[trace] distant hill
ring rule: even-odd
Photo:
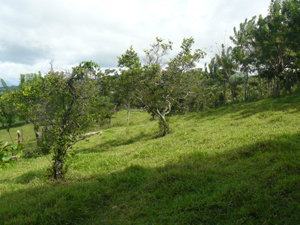
[[[13,85],[9,86],[9,87],[12,91],[19,88],[19,86]],[[2,92],[6,92],[6,89],[5,88],[1,86],[0,89],[0,94]]]

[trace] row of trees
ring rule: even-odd
[[[280,95],[281,91],[291,92],[294,85],[299,85],[299,77],[300,73],[299,68],[300,63],[299,59],[300,51],[299,43],[300,25],[300,15],[299,10],[300,4],[300,0],[288,0],[282,1],[276,0],[272,0],[269,9],[269,13],[264,19],[261,15],[257,18],[256,16],[250,20],[246,19],[244,22],[240,24],[239,29],[234,28],[234,35],[230,37],[234,45],[233,47],[225,47],[223,44],[221,51],[211,61],[209,65],[209,77],[220,81],[223,85],[224,91],[223,93],[224,101],[226,101],[226,88],[229,88],[231,95],[231,100],[233,103],[239,93],[239,89],[244,89],[244,100],[247,100],[258,89],[260,97],[267,94]],[[254,74],[256,76],[249,76]]]
[[[16,117],[25,120],[33,125],[39,149],[45,154],[52,152],[53,157],[52,174],[55,179],[61,178],[63,174],[63,167],[68,149],[77,142],[86,138],[84,134],[91,124],[100,123],[105,118],[110,118],[118,108],[125,107],[128,113],[127,126],[130,122],[129,113],[131,108],[144,108],[153,118],[158,117],[162,136],[169,133],[168,119],[169,115],[195,111],[230,103],[263,97],[270,95],[278,95],[282,92],[292,92],[295,85],[299,85],[299,28],[299,10],[300,4],[298,0],[275,1],[271,0],[269,14],[265,17],[253,18],[240,24],[239,31],[234,27],[234,35],[230,37],[233,42],[233,46],[222,45],[220,51],[204,69],[197,68],[197,63],[207,54],[200,49],[192,50],[194,38],[184,38],[179,53],[169,60],[165,60],[166,56],[172,49],[172,42],[157,38],[148,50],[144,50],[145,56],[142,62],[132,46],[118,58],[118,64],[119,70],[110,69],[103,72],[97,64],[91,61],[81,63],[69,72],[63,71],[54,71],[52,65],[50,70],[46,75],[36,74],[29,74],[21,75],[21,81],[18,89],[12,91],[7,87],[7,93],[2,95],[0,99],[1,119],[9,126]],[[6,82],[2,81],[4,88]]]
[[[300,51],[299,47],[300,21],[299,11],[300,5],[299,0],[272,0],[269,7],[269,14],[265,17],[259,16],[242,22],[238,28],[234,28],[234,35],[230,37],[232,41],[232,46],[221,45],[219,52],[211,59],[210,63],[205,66],[204,70],[194,67],[201,57],[206,56],[202,50],[196,50],[193,54],[191,48],[194,40],[191,38],[183,40],[180,53],[166,63],[163,58],[172,48],[172,42],[163,43],[161,39],[157,39],[150,49],[145,51],[146,56],[142,67],[137,55],[132,48],[128,49],[125,54],[119,57],[119,66],[126,68],[121,71],[125,81],[128,81],[127,88],[127,107],[129,111],[130,99],[137,101],[135,105],[145,106],[150,113],[157,116],[165,125],[165,115],[169,114],[184,113],[190,111],[197,111],[210,107],[216,107],[228,103],[251,100],[272,96],[278,96],[283,93],[291,93],[299,87],[300,65],[299,57]],[[131,64],[124,63],[124,59],[130,60]],[[164,124],[164,135],[168,132]]]
[[[38,147],[42,153],[47,154],[51,152],[53,157],[52,176],[56,179],[61,178],[68,149],[77,142],[83,140],[87,137],[86,132],[92,125],[113,114],[118,106],[123,103],[130,110],[131,104],[135,107],[141,107],[160,119],[164,135],[168,134],[168,127],[166,115],[170,114],[173,104],[177,99],[187,97],[189,90],[185,72],[194,67],[199,60],[205,53],[200,50],[192,52],[191,47],[194,42],[193,38],[184,39],[181,48],[181,52],[169,62],[165,62],[163,58],[172,48],[172,42],[164,43],[163,39],[157,38],[150,50],[146,51],[146,62],[143,66],[135,52],[131,46],[123,55],[118,58],[119,73],[115,70],[107,70],[103,73],[97,64],[91,61],[81,63],[73,68],[71,72],[50,70],[44,77],[40,74],[29,74],[21,75],[19,88],[13,91],[9,90],[1,96],[1,110],[3,118],[11,117],[8,128],[16,117],[32,124],[36,136]],[[4,80],[2,85],[6,87]],[[129,123],[129,113],[127,122]],[[167,70],[164,66],[168,65]]]

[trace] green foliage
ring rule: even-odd
[[[44,129],[44,136],[41,145],[41,150],[47,153],[51,148],[53,155],[53,163],[52,167],[53,171],[53,178],[58,179],[63,177],[65,159],[69,148],[70,147],[77,142],[86,138],[86,137],[82,135],[86,130],[95,120],[95,119],[98,114],[94,109],[98,106],[93,104],[97,93],[99,93],[96,81],[99,70],[97,64],[90,62],[82,62],[78,67],[74,67],[72,74],[59,73],[50,71],[45,78],[49,85],[46,86],[44,90],[45,96],[44,100],[45,114],[43,118],[46,121]]]
[[[172,49],[172,47],[173,43],[169,40],[168,42],[164,42],[164,39],[156,37],[156,42],[150,45],[152,47],[148,50],[144,49],[145,56],[144,61],[144,62],[147,66],[151,66],[153,64],[157,64],[162,66],[166,64],[166,62],[164,58],[163,57],[169,53]]]
[[[8,144],[6,143],[3,147],[1,142],[0,141],[1,148],[0,146],[0,170],[5,170],[8,164],[9,165],[13,165],[13,163],[15,160],[13,156],[15,154],[17,154],[23,150],[24,146],[21,144],[18,145],[14,144]]]
[[[130,48],[126,50],[125,54],[121,55],[121,57],[118,57],[118,67],[123,68],[131,69],[131,68],[135,66],[135,64],[139,63],[139,58],[136,52],[134,51],[132,46],[130,46]]]
[[[192,54],[191,46],[194,42],[194,38],[184,39],[182,44],[180,53],[173,59],[168,62],[168,67],[163,71],[163,56],[167,54],[172,48],[172,42],[164,43],[162,39],[157,38],[155,43],[152,45],[150,50],[144,50],[146,54],[146,65],[141,70],[139,86],[136,92],[136,98],[141,101],[144,108],[151,114],[157,116],[161,122],[163,130],[163,137],[168,133],[168,125],[166,119],[166,115],[170,114],[173,106],[174,102],[179,102],[178,99],[183,99],[188,95],[190,90],[189,85],[189,75],[187,72],[194,67],[196,62],[206,54],[198,49]]]
[[[130,48],[120,57],[118,57],[118,67],[120,67],[120,71],[121,73],[118,77],[116,88],[121,98],[121,101],[127,110],[127,125],[129,125],[129,114],[131,106],[131,105],[134,101],[133,97],[137,88],[137,83],[139,82],[141,70],[140,71],[141,64],[139,60],[139,58],[136,52],[134,51],[132,46],[130,46]]]
[[[184,38],[182,43],[181,46],[181,51],[168,63],[169,65],[169,69],[175,69],[171,67],[176,67],[176,69],[182,72],[185,72],[195,67],[197,62],[199,62],[202,57],[203,59],[206,54],[205,52],[199,49],[196,49],[193,54],[192,51],[192,46],[194,43],[194,38],[190,37],[191,38]]]
[[[5,128],[5,122],[6,124],[6,128],[9,133],[9,131],[12,125],[16,120],[17,118],[15,106],[13,103],[12,99],[10,98],[10,94],[12,93],[11,89],[7,86],[4,80],[0,78],[0,81],[2,85],[5,89],[5,92],[0,94],[0,122],[2,122],[2,128]]]
[[[27,121],[33,124],[37,140],[37,151],[28,153],[35,156],[35,153],[49,154],[51,150],[52,154],[54,167],[53,176],[56,180],[63,176],[63,168],[68,148],[78,141],[86,138],[82,134],[98,118],[98,112],[97,107],[101,107],[101,104],[94,104],[96,96],[100,93],[98,81],[102,74],[98,65],[91,61],[79,63],[79,66],[73,68],[72,73],[49,71],[44,77],[35,74],[21,75],[21,81],[20,90],[9,93],[1,98],[7,100],[6,102],[13,102],[15,111],[21,115]],[[40,125],[42,128],[42,134],[40,135],[39,131]]]
[[[0,78],[0,82],[2,86],[3,89],[4,87],[5,92],[10,93],[11,91],[11,90],[3,79]]]

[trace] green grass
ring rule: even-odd
[[[145,113],[132,113],[131,118],[132,124],[126,128],[126,112],[119,112],[113,120],[114,127],[106,126],[101,136],[93,136],[87,141],[80,142],[73,147],[68,162],[68,172],[65,180],[58,182],[45,180],[44,171],[50,164],[47,156],[34,159],[21,159],[12,167],[0,174],[1,205],[0,210],[0,224],[300,224],[300,112],[300,95],[293,95],[282,98],[273,98],[251,103],[243,103],[199,113],[192,113],[171,118],[171,133],[164,137],[157,137],[158,127],[157,121],[150,121],[150,116]],[[29,125],[18,128],[26,131],[27,139],[33,141],[34,136]],[[4,131],[0,131],[1,139],[8,138]]]

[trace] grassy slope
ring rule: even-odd
[[[69,160],[69,169],[66,180],[62,182],[45,181],[43,177],[44,169],[50,164],[46,156],[35,159],[21,159],[15,166],[0,174],[1,205],[0,210],[0,224],[177,224],[300,224],[300,218],[300,131],[299,110],[300,95],[294,95],[283,98],[269,99],[251,103],[244,103],[205,112],[172,117],[171,122],[172,133],[163,138],[157,138],[157,121],[149,121],[149,116],[143,113],[131,115],[133,123],[130,127],[120,126],[126,121],[125,112],[120,112],[113,121],[116,126],[104,130],[103,136],[93,136],[87,141],[78,143],[72,150],[72,156]],[[32,134],[26,134],[32,138]]]

